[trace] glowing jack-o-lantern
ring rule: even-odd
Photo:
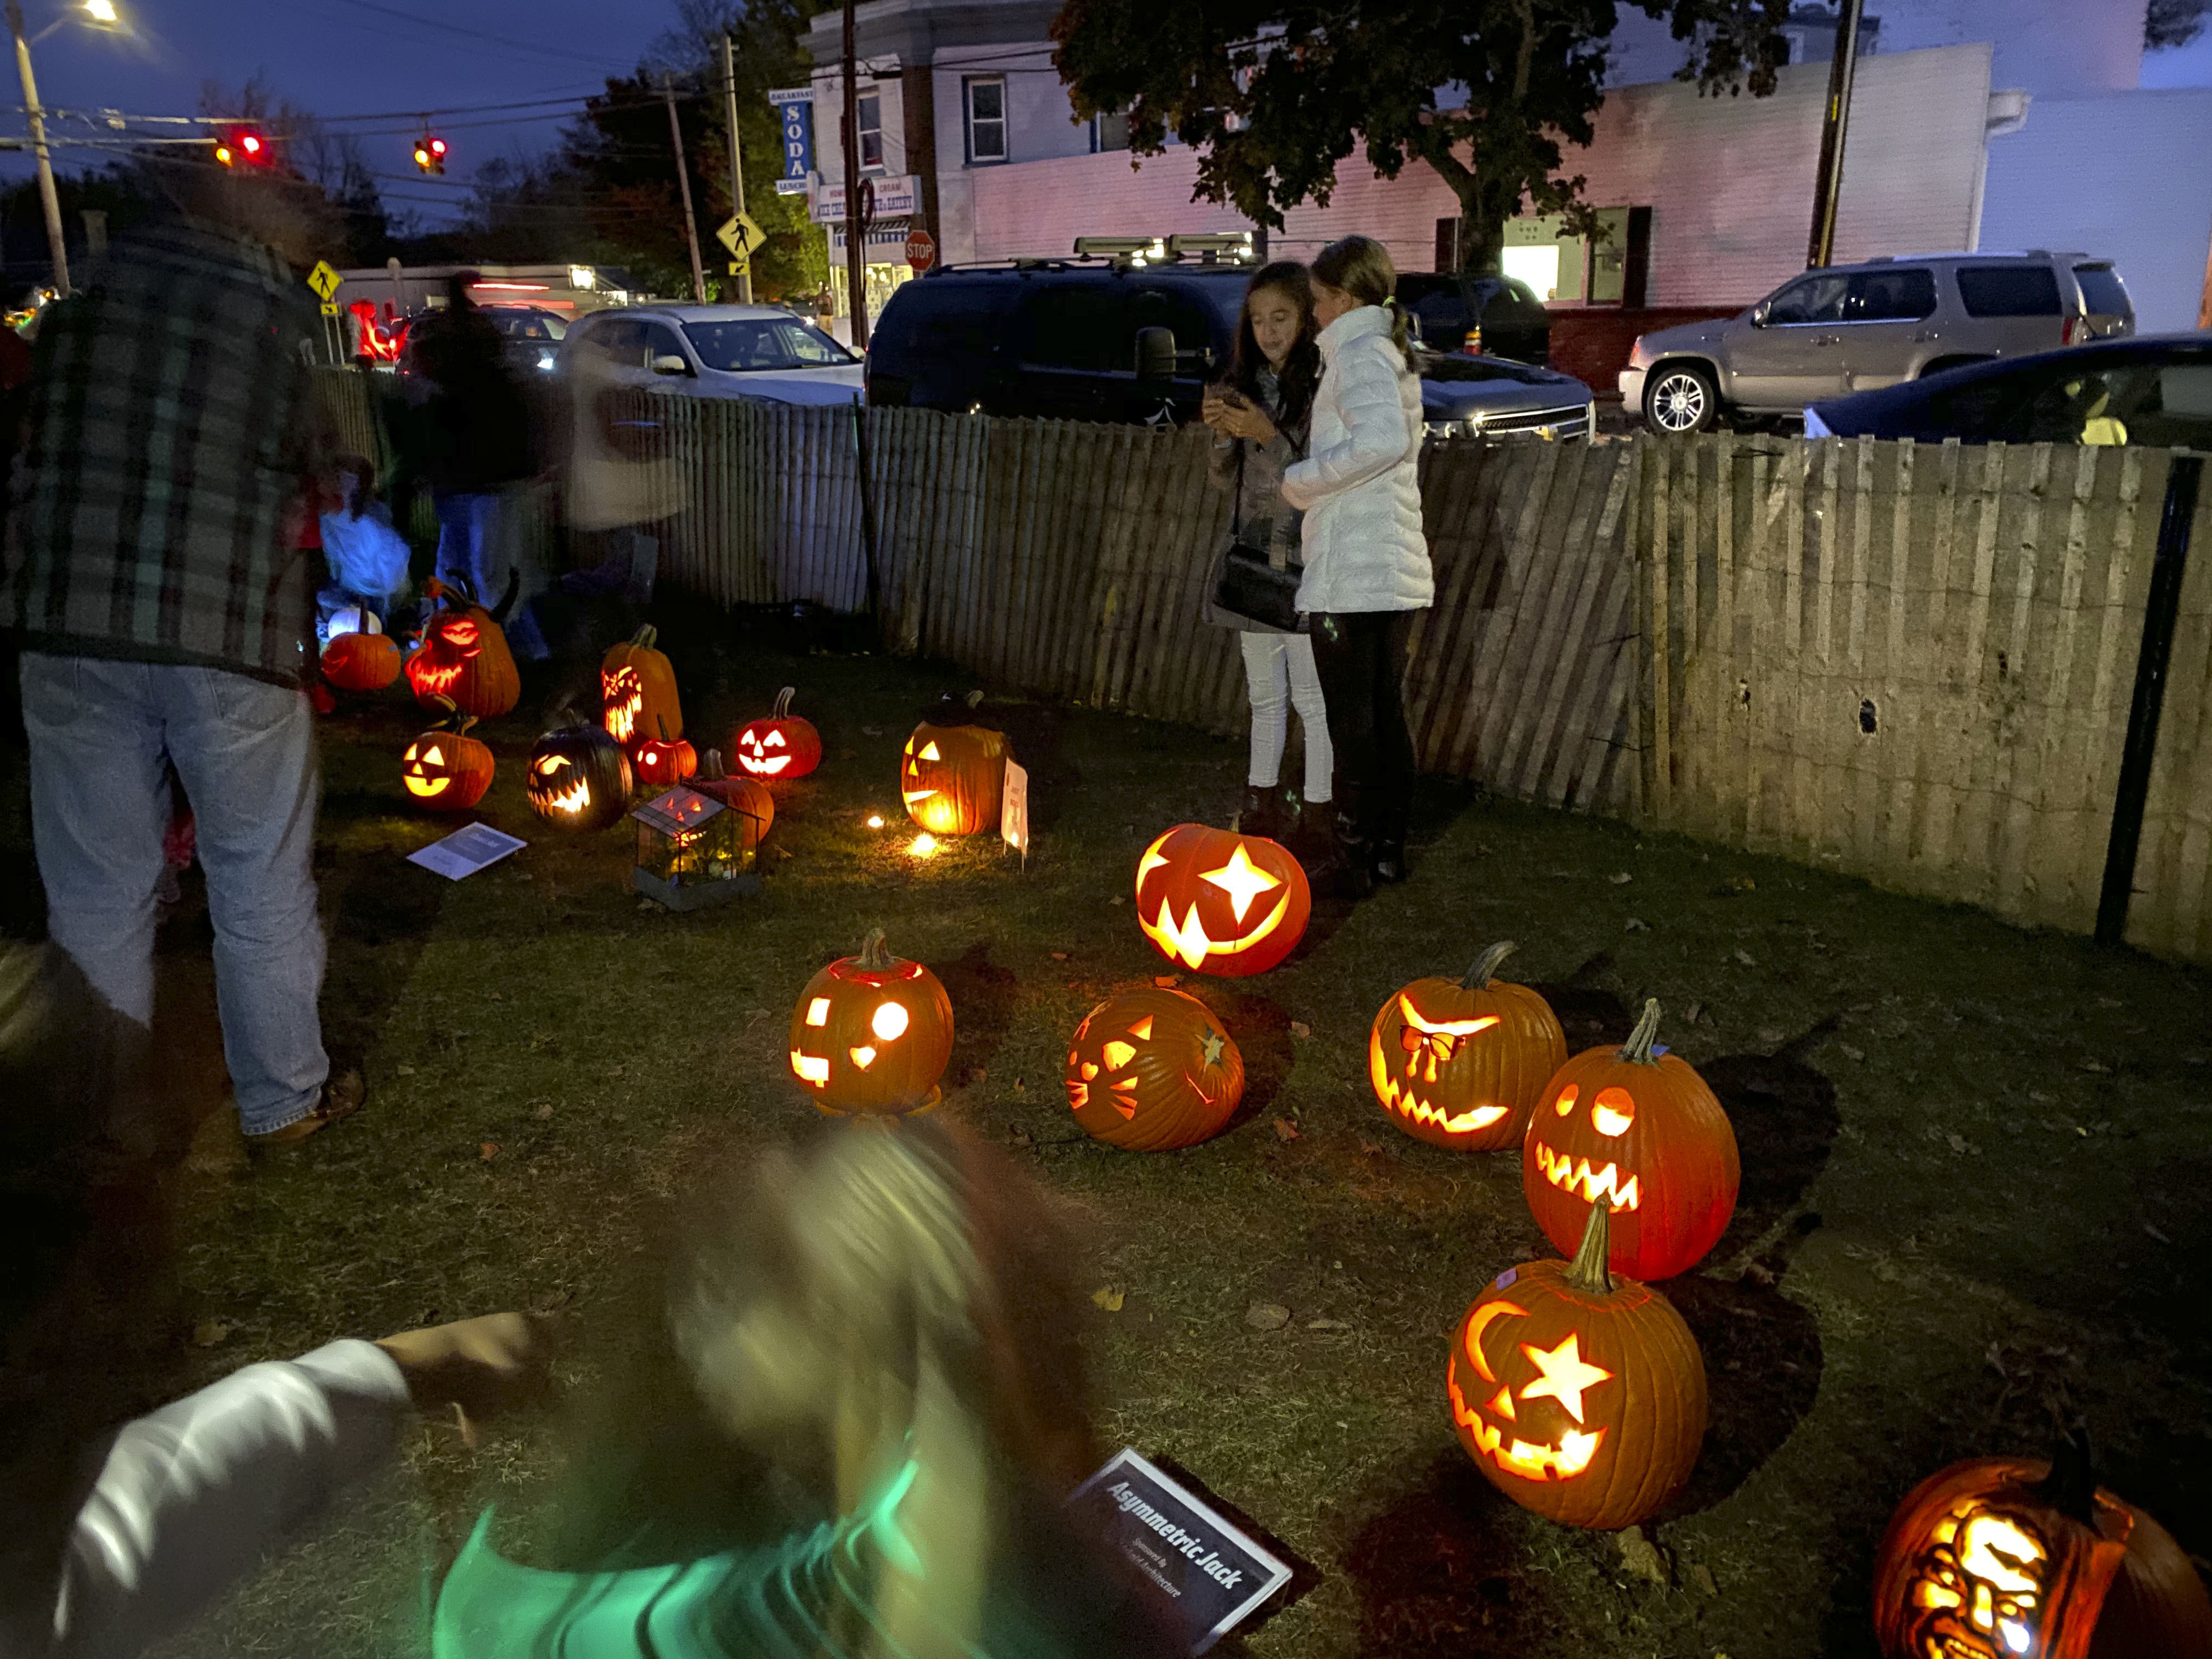
[[[1655,1042],[1661,1006],[1650,1000],[1626,1045],[1589,1049],[1568,1060],[1547,1084],[1528,1123],[1522,1164],[1524,1194],[1534,1218],[1555,1247],[1565,1251],[1581,1237],[1589,1207],[1601,1200],[1613,1212],[1611,1267],[1633,1278],[1660,1281],[1686,1272],[1702,1260],[1725,1231],[1737,1199],[1741,1170],[1736,1142],[1725,1110],[1693,1068]]]
[[[641,628],[632,640],[617,644],[604,655],[601,669],[603,726],[617,742],[629,747],[656,735],[666,742],[682,738],[684,726],[673,669],[668,657],[656,648],[657,629],[649,624]]]
[[[629,762],[621,745],[599,726],[579,724],[546,732],[532,748],[526,768],[525,791],[530,805],[538,816],[561,828],[583,831],[600,830],[621,820],[626,811],[634,779]]]
[[[328,684],[343,690],[367,692],[379,690],[392,684],[401,672],[402,659],[398,643],[383,632],[374,612],[363,610],[359,612],[358,626],[351,630],[334,633],[319,657],[322,677]]]
[[[481,719],[496,718],[511,711],[520,699],[520,678],[501,629],[488,610],[465,594],[433,578],[425,588],[434,605],[415,652],[404,665],[409,683],[418,701],[431,706],[440,697],[449,698],[464,712]]]
[[[1422,978],[1395,994],[1377,1014],[1370,1032],[1369,1069],[1373,1091],[1393,1124],[1418,1139],[1453,1150],[1486,1152],[1518,1146],[1546,1082],[1567,1059],[1563,1029],[1544,998],[1530,989],[1494,979],[1495,969],[1516,946],[1507,941],[1490,947],[1462,979]]]
[[[1119,992],[1093,1008],[1073,1036],[1066,1083],[1077,1125],[1095,1139],[1127,1151],[1173,1150],[1207,1140],[1228,1123],[1243,1096],[1243,1065],[1237,1047],[1201,1001],[1172,988],[1146,986]]]
[[[1516,1503],[1559,1523],[1611,1530],[1650,1516],[1682,1488],[1694,1468],[1707,1420],[1707,1391],[1703,1359],[1686,1322],[1663,1296],[1641,1283],[1613,1278],[1607,1267],[1608,1213],[1595,1206],[1575,1261],[1528,1263],[1502,1273],[1472,1304],[1455,1335],[1446,1379],[1449,1408],[1459,1441],[1487,1480]]]
[[[813,723],[789,713],[795,688],[786,686],[779,692],[771,715],[750,721],[738,730],[732,743],[738,769],[746,775],[769,781],[787,781],[806,775],[817,768],[822,754],[822,741]]]
[[[1878,1552],[1874,1595],[1875,1624],[1887,1659],[2206,1659],[2212,1655],[2212,1601],[2182,1548],[2154,1519],[2095,1483],[2079,1440],[2066,1443],[2053,1460],[1976,1459],[1950,1466],[1918,1486],[1897,1510]]]
[[[975,713],[981,702],[981,692],[970,693],[964,707],[950,700],[917,726],[903,749],[901,768],[902,794],[909,817],[926,831],[939,836],[996,832],[1001,824],[1005,766],[1012,750],[1005,733],[982,722]]]
[[[792,1073],[820,1110],[830,1115],[908,1113],[933,1107],[939,1097],[939,1081],[950,1058],[955,1032],[951,1006],[941,982],[922,964],[891,956],[881,929],[871,932],[860,955],[832,962],[811,979],[794,1008],[789,1031],[789,1062]]]
[[[696,791],[720,800],[738,816],[742,830],[739,844],[748,848],[758,847],[772,825],[775,816],[775,799],[766,787],[750,778],[723,774],[720,750],[708,750],[700,775],[695,776],[690,786]]]
[[[1186,823],[1163,834],[1146,850],[1136,868],[1135,898],[1139,926],[1160,954],[1182,968],[1224,976],[1242,976],[1261,973],[1280,963],[1297,944],[1310,916],[1310,890],[1304,870],[1286,848],[1267,839]]]
[[[641,739],[631,747],[634,774],[641,787],[659,788],[672,786],[693,777],[698,769],[696,750],[689,741],[672,736],[664,729],[658,736]]]
[[[447,699],[442,699],[447,717],[441,724],[415,737],[401,757],[402,785],[416,804],[432,811],[458,811],[474,806],[486,793],[495,771],[494,756],[487,745],[467,734],[476,718],[460,712]]]

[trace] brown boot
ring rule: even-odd
[[[302,1117],[275,1131],[243,1136],[249,1150],[258,1151],[294,1146],[325,1127],[359,1110],[365,1098],[365,1083],[359,1071],[347,1070],[327,1080],[314,1106]]]
[[[1261,787],[1247,784],[1237,820],[1237,833],[1281,841],[1290,829],[1279,786]]]

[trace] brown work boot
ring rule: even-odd
[[[365,1082],[357,1070],[346,1070],[327,1080],[315,1105],[306,1115],[276,1130],[242,1137],[249,1149],[257,1151],[296,1146],[325,1127],[358,1111],[365,1100]]]

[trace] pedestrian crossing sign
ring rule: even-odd
[[[325,260],[319,260],[308,276],[307,283],[325,304],[329,303],[343,280],[338,271]]]

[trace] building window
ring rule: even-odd
[[[857,94],[856,106],[860,161],[862,169],[883,170],[884,165],[880,94],[871,90]]]
[[[1002,162],[1008,160],[1006,106],[1006,83],[1003,78],[969,78],[964,82],[968,160],[971,164]]]
[[[1093,118],[1091,125],[1091,148],[1094,154],[1129,149],[1129,118],[1127,112],[1098,114]]]

